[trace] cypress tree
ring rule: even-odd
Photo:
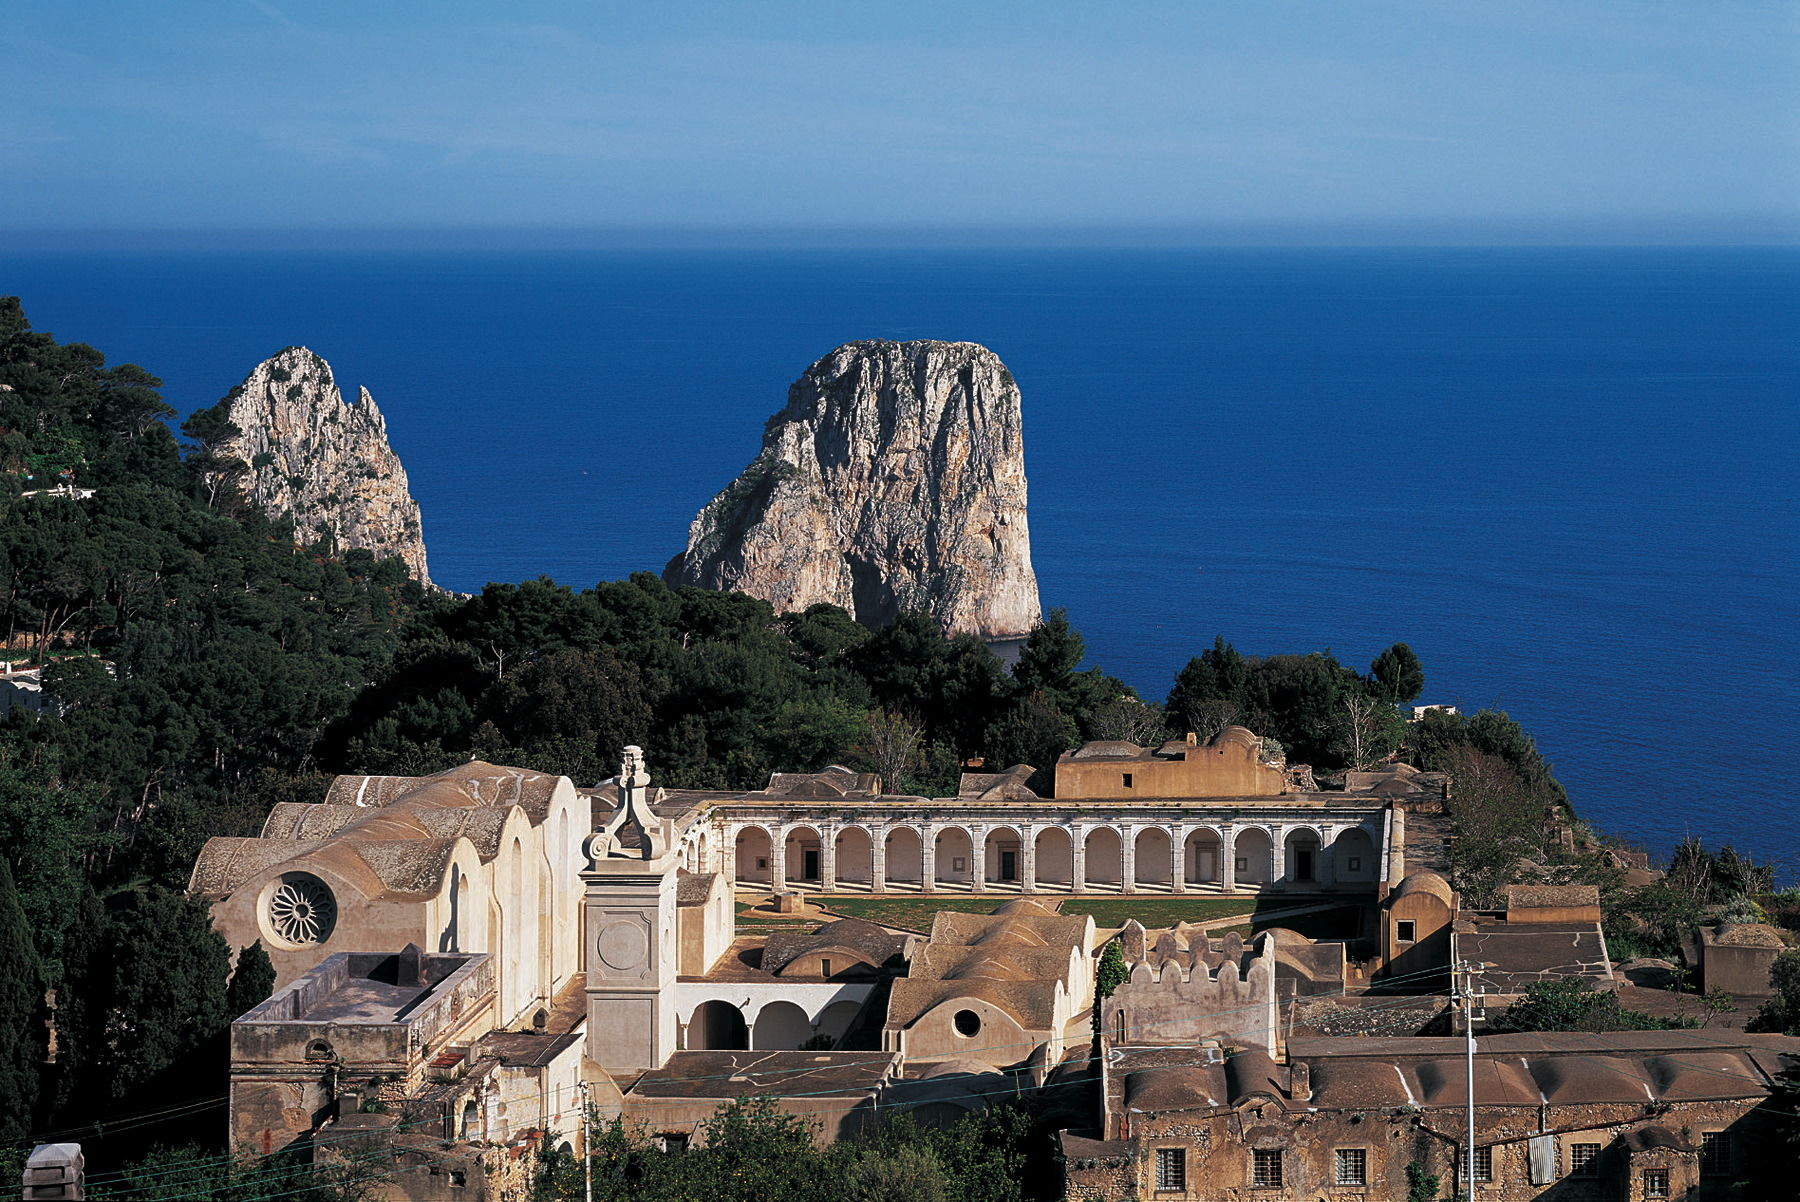
[[[240,1017],[271,996],[276,979],[276,971],[259,938],[240,952],[227,991],[225,1008],[232,1019]]]
[[[30,1133],[30,1121],[37,1099],[39,1070],[44,1054],[42,998],[43,980],[31,933],[17,896],[9,863],[0,856],[0,1144],[25,1142]]]

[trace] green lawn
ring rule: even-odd
[[[1064,901],[1059,910],[1065,914],[1091,914],[1099,927],[1117,927],[1134,918],[1147,928],[1171,927],[1182,921],[1199,924],[1251,913],[1258,908],[1257,899],[1147,897],[1142,895],[1113,898],[1079,898]]]
[[[882,897],[832,897],[812,899],[818,904],[843,917],[862,919],[895,928],[924,934],[930,931],[934,915],[943,910],[987,915],[1010,898],[901,897]]]

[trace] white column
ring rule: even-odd
[[[1236,829],[1228,824],[1221,826],[1220,839],[1220,866],[1219,873],[1222,892],[1228,894],[1235,892],[1236,888],[1235,865],[1235,847]]]
[[[1022,894],[1033,894],[1037,892],[1036,871],[1036,854],[1037,836],[1039,828],[1030,824],[1021,824],[1020,831],[1021,844],[1020,851],[1020,886]]]
[[[771,889],[779,893],[787,888],[786,867],[786,849],[788,837],[787,827],[777,827],[771,838],[770,861]]]
[[[1086,830],[1072,825],[1070,829],[1071,843],[1071,892],[1077,894],[1087,892],[1086,869]]]
[[[885,825],[871,830],[871,859],[870,888],[872,893],[878,894],[886,892],[886,872],[885,857],[887,830]]]
[[[1171,839],[1171,892],[1182,893],[1186,891],[1186,828],[1177,825],[1172,828]]]
[[[986,829],[972,829],[970,835],[971,861],[971,891],[978,893],[986,891],[986,849],[988,834]]]
[[[1121,860],[1121,893],[1136,893],[1138,889],[1136,879],[1136,843],[1137,829],[1121,826],[1120,830]]]
[[[1320,842],[1315,869],[1315,876],[1322,887],[1329,888],[1335,885],[1336,877],[1334,828],[1321,824],[1320,831]]]
[[[737,829],[728,829],[718,849],[718,854],[722,872],[731,886],[735,888],[738,878],[737,874],[738,870],[736,851]]]
[[[921,891],[927,893],[935,892],[936,852],[937,830],[927,823],[923,829],[921,837]]]
[[[836,891],[836,826],[820,826],[820,884],[821,892],[829,893]]]

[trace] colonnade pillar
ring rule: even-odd
[[[1186,833],[1184,828],[1176,827],[1171,837],[1171,892],[1176,893],[1183,893],[1187,891],[1186,868]]]
[[[1220,857],[1219,874],[1222,892],[1229,894],[1236,891],[1235,862],[1235,848],[1236,830],[1228,825],[1221,829],[1220,842]]]
[[[1033,894],[1037,892],[1036,861],[1037,829],[1028,825],[1022,825],[1020,831],[1021,844],[1019,857],[1020,889],[1023,894]]]
[[[971,861],[971,891],[977,893],[984,892],[987,884],[986,867],[986,848],[988,836],[986,832],[971,833],[969,837]]]
[[[836,830],[821,826],[819,830],[820,840],[820,892],[834,892],[836,888]]]
[[[770,880],[772,891],[779,892],[787,889],[786,864],[786,850],[788,834],[785,828],[778,828],[771,834],[770,863]]]
[[[1137,830],[1121,827],[1119,831],[1120,839],[1121,893],[1138,893],[1138,886],[1136,880],[1136,842]]]
[[[1086,831],[1079,828],[1071,828],[1071,892],[1078,894],[1086,891]]]
[[[926,826],[921,835],[921,892],[932,893],[936,891],[935,875],[936,871],[936,850],[937,832],[934,828]]]
[[[885,858],[887,835],[885,828],[870,831],[870,846],[870,884],[871,892],[879,894],[886,891],[886,862]]]
[[[1336,875],[1334,839],[1332,828],[1321,825],[1319,832],[1320,844],[1317,856],[1316,876],[1322,887],[1330,887],[1336,884]]]

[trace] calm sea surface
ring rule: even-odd
[[[22,294],[33,325],[152,369],[182,413],[215,401],[275,349],[304,343],[331,361],[340,384],[374,393],[422,506],[434,578],[457,590],[544,574],[578,586],[660,566],[683,545],[688,521],[757,451],[762,426],[801,369],[842,341],[868,337],[978,340],[1000,353],[1023,388],[1035,562],[1046,606],[1066,606],[1097,663],[1160,699],[1177,669],[1221,632],[1247,654],[1327,648],[1360,669],[1388,642],[1407,640],[1426,663],[1428,700],[1504,707],[1536,735],[1585,818],[1664,848],[1687,832],[1752,848],[1795,874],[1800,845],[1795,757],[1800,617],[1800,253],[1792,250],[1504,250],[1385,250],[118,254],[0,255],[0,292]]]

